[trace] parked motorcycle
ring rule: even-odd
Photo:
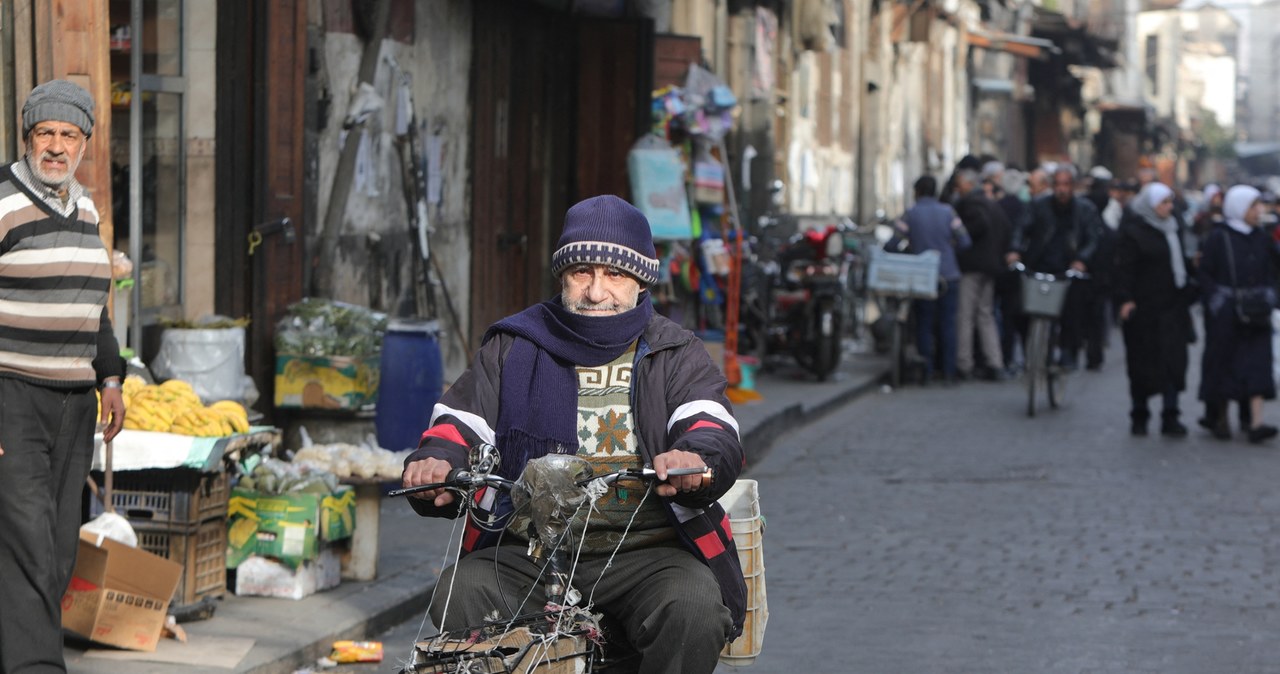
[[[847,253],[845,244],[846,226],[837,223],[798,232],[771,260],[766,254],[756,255],[744,270],[742,311],[743,327],[739,337],[743,354],[765,356],[789,354],[803,367],[823,381],[839,366],[842,348],[841,340],[847,316],[851,255]],[[762,228],[763,249],[768,252],[774,221],[766,218]]]

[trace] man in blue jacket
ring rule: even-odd
[[[570,208],[551,264],[563,287],[559,296],[495,323],[488,331],[471,366],[439,400],[418,450],[407,459],[402,481],[405,488],[443,481],[453,468],[467,468],[469,448],[485,442],[499,447],[499,474],[514,480],[531,459],[557,453],[576,454],[593,464],[597,473],[650,465],[664,481],[650,492],[641,487],[604,495],[586,521],[578,514],[570,529],[582,551],[572,581],[599,611],[619,622],[628,642],[640,652],[642,672],[712,672],[724,643],[741,633],[745,612],[745,586],[725,514],[716,501],[735,481],[745,461],[736,423],[724,393],[727,383],[702,344],[688,331],[654,313],[646,288],[657,282],[658,263],[648,222],[641,212],[617,197],[600,195]],[[542,564],[529,557],[528,518],[503,496],[484,495],[480,503],[499,523],[482,527],[468,517],[461,560],[443,574],[438,587],[451,589],[451,601],[437,600],[430,609],[436,624],[448,629],[477,625],[497,614],[504,618],[543,608]],[[456,517],[461,510],[452,492],[437,490],[417,494],[410,504],[421,515]],[[713,478],[708,485],[699,475],[667,476],[675,468],[711,468]]]
[[[905,240],[911,253],[917,254],[932,250],[940,252],[938,298],[916,300],[913,306],[917,323],[916,346],[924,361],[921,382],[926,383],[932,380],[937,341],[941,342],[942,372],[945,383],[953,383],[957,375],[957,308],[961,275],[956,251],[968,249],[972,242],[955,209],[937,199],[937,184],[933,176],[919,177],[914,185],[916,202],[895,224],[895,239],[888,245],[894,248],[895,242]],[[957,180],[969,179],[969,187],[976,183],[976,172],[971,169],[957,171]],[[940,333],[940,340],[935,340],[935,325]]]

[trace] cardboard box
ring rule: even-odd
[[[184,567],[180,564],[108,539],[101,539],[95,534],[82,532],[73,576],[62,602],[62,624],[64,628],[96,642],[131,650],[154,651],[161,634],[170,600],[177,586]]]
[[[293,567],[317,557],[320,541],[335,541],[350,537],[355,529],[356,503],[355,490],[345,485],[332,494],[294,493],[274,495],[238,488],[232,490],[229,502],[227,560],[227,568],[236,568],[252,554],[276,558]]]
[[[332,546],[323,546],[315,559],[305,561],[293,568],[276,560],[254,555],[247,558],[236,568],[235,594],[242,596],[260,596],[286,598],[298,600],[315,593],[338,586],[341,581],[341,566],[339,556]]]
[[[356,410],[376,402],[380,376],[380,357],[376,355],[364,357],[277,355],[276,366],[274,405],[285,408],[314,408],[344,410]]]

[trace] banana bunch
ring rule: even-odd
[[[172,433],[202,437],[220,437],[249,431],[247,412],[238,402],[228,400],[220,401],[206,407],[188,383],[180,380],[169,380],[159,385],[147,385],[141,378],[130,376],[124,381],[122,388],[127,410],[124,427],[128,429]]]
[[[209,408],[202,407],[185,410],[176,417],[168,430],[171,433],[201,437],[220,437],[230,435],[234,433],[231,423],[222,412]]]
[[[249,431],[249,427],[247,411],[242,404],[232,400],[223,400],[211,404],[208,409],[219,411],[230,424],[234,432],[239,433],[245,433]]]

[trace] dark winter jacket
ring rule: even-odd
[[[1188,275],[1182,288],[1177,288],[1168,243],[1164,233],[1150,226],[1140,215],[1127,211],[1116,234],[1113,295],[1116,306],[1132,301],[1136,305],[1123,326],[1126,349],[1126,364],[1132,390],[1145,398],[1169,390],[1184,390],[1188,359],[1187,352],[1193,329],[1189,307],[1198,299],[1195,280],[1191,275],[1192,265],[1181,245],[1179,252],[1184,258]]]
[[[1073,262],[1079,261],[1088,266],[1096,249],[1099,231],[1104,226],[1097,210],[1090,201],[1081,197],[1073,197],[1070,206],[1070,212],[1060,216],[1054,196],[1050,194],[1035,199],[1031,205],[1031,216],[1026,226],[1015,231],[1012,248],[1021,253],[1023,262],[1030,270],[1055,274],[1064,272]],[[1060,229],[1060,219],[1067,223],[1065,229]]]
[[[1260,287],[1275,288],[1280,260],[1280,252],[1275,241],[1259,228],[1246,235],[1223,224],[1211,231],[1203,244],[1198,272],[1204,309],[1205,347],[1202,356],[1201,399],[1210,402],[1246,399],[1256,395],[1274,399],[1276,390],[1272,367],[1273,359],[1270,329],[1242,329],[1236,322],[1233,286],[1241,288]],[[1234,258],[1234,280],[1227,257],[1228,245]]]
[[[710,566],[719,583],[723,602],[733,615],[735,636],[741,633],[746,611],[746,589],[725,510],[716,502],[735,482],[745,463],[738,427],[725,394],[727,382],[695,335],[656,313],[639,339],[632,376],[631,400],[642,463],[651,466],[656,455],[674,448],[699,454],[714,474],[711,488],[664,499],[671,520],[686,548]],[[516,337],[501,332],[482,346],[469,369],[445,392],[434,409],[430,425],[418,449],[405,462],[435,457],[458,467],[468,466],[468,448],[481,443],[494,443],[499,414],[499,398],[503,363]],[[497,532],[483,532],[469,521],[463,543],[465,553],[497,544]],[[442,509],[422,499],[408,500],[420,515],[457,517],[457,503]]]
[[[980,191],[976,191],[959,199],[956,204],[956,209],[972,241],[972,245],[958,254],[961,272],[978,272],[994,276],[1006,270],[1005,255],[1009,251],[1011,231],[1009,223],[1004,211],[997,203],[988,198]]]

